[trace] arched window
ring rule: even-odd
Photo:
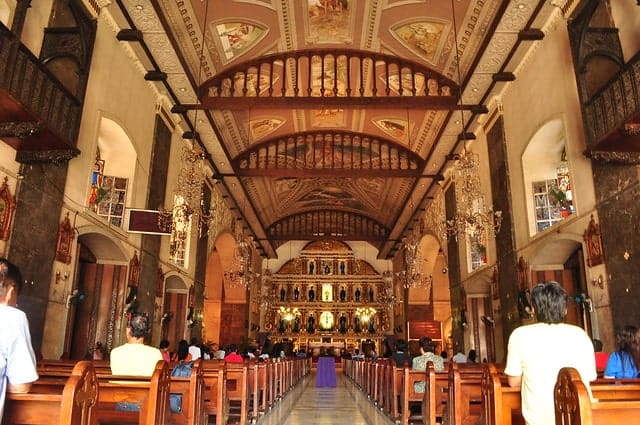
[[[125,209],[130,201],[128,192],[135,170],[136,153],[127,135],[119,125],[110,119],[102,118],[99,133],[95,160],[92,165],[89,193],[87,203],[89,208],[113,226],[123,227]]]
[[[531,139],[522,157],[524,183],[529,221],[530,234],[534,235],[549,228],[575,212],[570,165],[567,159],[564,126],[561,119],[554,119],[543,125]]]

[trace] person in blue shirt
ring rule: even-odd
[[[609,356],[604,373],[604,378],[637,378],[640,364],[640,335],[637,326],[627,325],[617,332],[616,341],[618,349]]]

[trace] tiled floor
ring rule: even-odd
[[[269,412],[258,421],[258,425],[395,425],[379,409],[340,372],[338,372],[337,388],[315,388],[315,372],[306,378]]]

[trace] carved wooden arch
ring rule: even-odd
[[[233,162],[238,175],[268,177],[343,176],[352,176],[356,171],[360,177],[418,177],[424,168],[425,162],[419,155],[399,144],[387,139],[361,133],[346,131],[310,131],[286,135],[270,139],[255,145],[235,158]]]
[[[386,241],[390,233],[387,227],[375,220],[361,214],[337,210],[317,210],[290,215],[275,222],[267,229],[267,234],[270,240],[313,239],[328,238],[338,240],[357,240]]]
[[[15,208],[15,197],[11,193],[8,183],[8,177],[5,176],[3,184],[0,190],[0,240],[8,240],[10,235],[12,219]]]
[[[315,109],[321,106],[382,108],[425,109],[451,110],[459,108],[459,87],[454,81],[424,65],[396,56],[375,52],[347,49],[330,49],[326,48],[290,51],[267,55],[238,64],[216,75],[202,84],[199,90],[200,107],[207,109],[225,109],[270,108],[279,107],[305,109]],[[404,78],[396,78],[401,74]]]

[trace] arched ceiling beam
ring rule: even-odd
[[[345,131],[310,131],[286,135],[267,140],[248,149],[233,160],[234,169],[239,176],[280,177],[354,177],[419,177],[424,169],[424,160],[412,151],[393,141],[367,134]]]
[[[421,64],[391,55],[366,51],[346,49],[306,49],[268,55],[239,64],[224,71],[203,83],[199,90],[200,105],[176,105],[177,109],[217,109],[280,108],[311,109],[336,107],[345,108],[383,108],[451,110],[460,108],[471,109],[479,105],[459,105],[459,86],[449,78]]]
[[[280,219],[267,228],[267,237],[271,240],[312,240],[326,238],[338,240],[354,240],[377,241],[382,242],[388,239],[390,232],[388,228],[377,221],[361,214],[333,209],[325,209],[294,214]]]

